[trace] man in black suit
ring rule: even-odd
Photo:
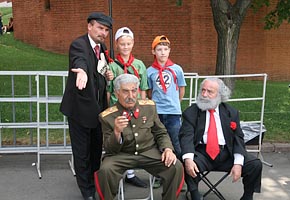
[[[184,163],[186,174],[186,180],[191,196],[192,200],[197,200],[201,199],[198,189],[198,183],[200,180],[199,172],[216,170],[225,171],[229,171],[234,183],[241,177],[243,177],[244,193],[240,200],[253,200],[253,192],[260,192],[261,186],[261,182],[262,164],[260,160],[246,151],[243,137],[245,137],[240,127],[239,115],[237,110],[225,103],[230,96],[230,91],[221,79],[214,78],[210,78],[204,80],[201,84],[200,92],[197,99],[196,104],[192,105],[183,112],[183,122],[180,131],[180,141],[182,152],[182,159]],[[217,136],[217,153],[213,156],[207,151],[207,145],[210,135],[209,129],[211,116],[210,112],[212,112],[216,127],[214,128]]]
[[[69,51],[69,72],[66,87],[60,107],[61,112],[68,117],[68,122],[76,174],[77,183],[84,199],[95,199],[94,172],[99,169],[102,152],[102,143],[103,139],[100,122],[97,115],[107,108],[106,90],[107,80],[112,80],[113,76],[112,72],[108,70],[106,64],[108,60],[106,49],[104,42],[112,26],[112,18],[99,12],[94,12],[89,15],[87,19],[88,25],[88,33],[78,38],[71,43]]]

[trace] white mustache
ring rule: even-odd
[[[126,100],[125,98],[125,103],[132,103],[130,102],[135,103],[136,101],[136,100],[132,98],[127,98]]]
[[[209,97],[204,97],[200,95],[199,95],[196,102],[197,106],[202,110],[207,110],[216,108],[221,102],[220,98],[218,97],[217,97],[213,99],[207,98]]]

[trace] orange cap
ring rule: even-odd
[[[160,35],[162,36],[156,36],[152,43],[152,50],[154,50],[156,46],[160,43],[161,43],[165,42],[170,44],[170,42],[166,36],[164,35]]]

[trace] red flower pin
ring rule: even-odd
[[[230,127],[233,131],[236,130],[237,126],[236,122],[230,122]]]

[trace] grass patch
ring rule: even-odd
[[[0,7],[0,13],[2,13],[2,19],[3,25],[7,25],[9,22],[9,18],[12,17],[13,17],[12,12],[12,7]]]
[[[9,34],[5,34],[0,37],[0,69],[3,70],[14,71],[12,70],[23,71],[39,71],[43,70],[52,71],[63,71],[68,69],[68,56],[66,55],[57,54],[41,50],[31,45],[25,44],[22,42],[14,39],[13,33]]]

